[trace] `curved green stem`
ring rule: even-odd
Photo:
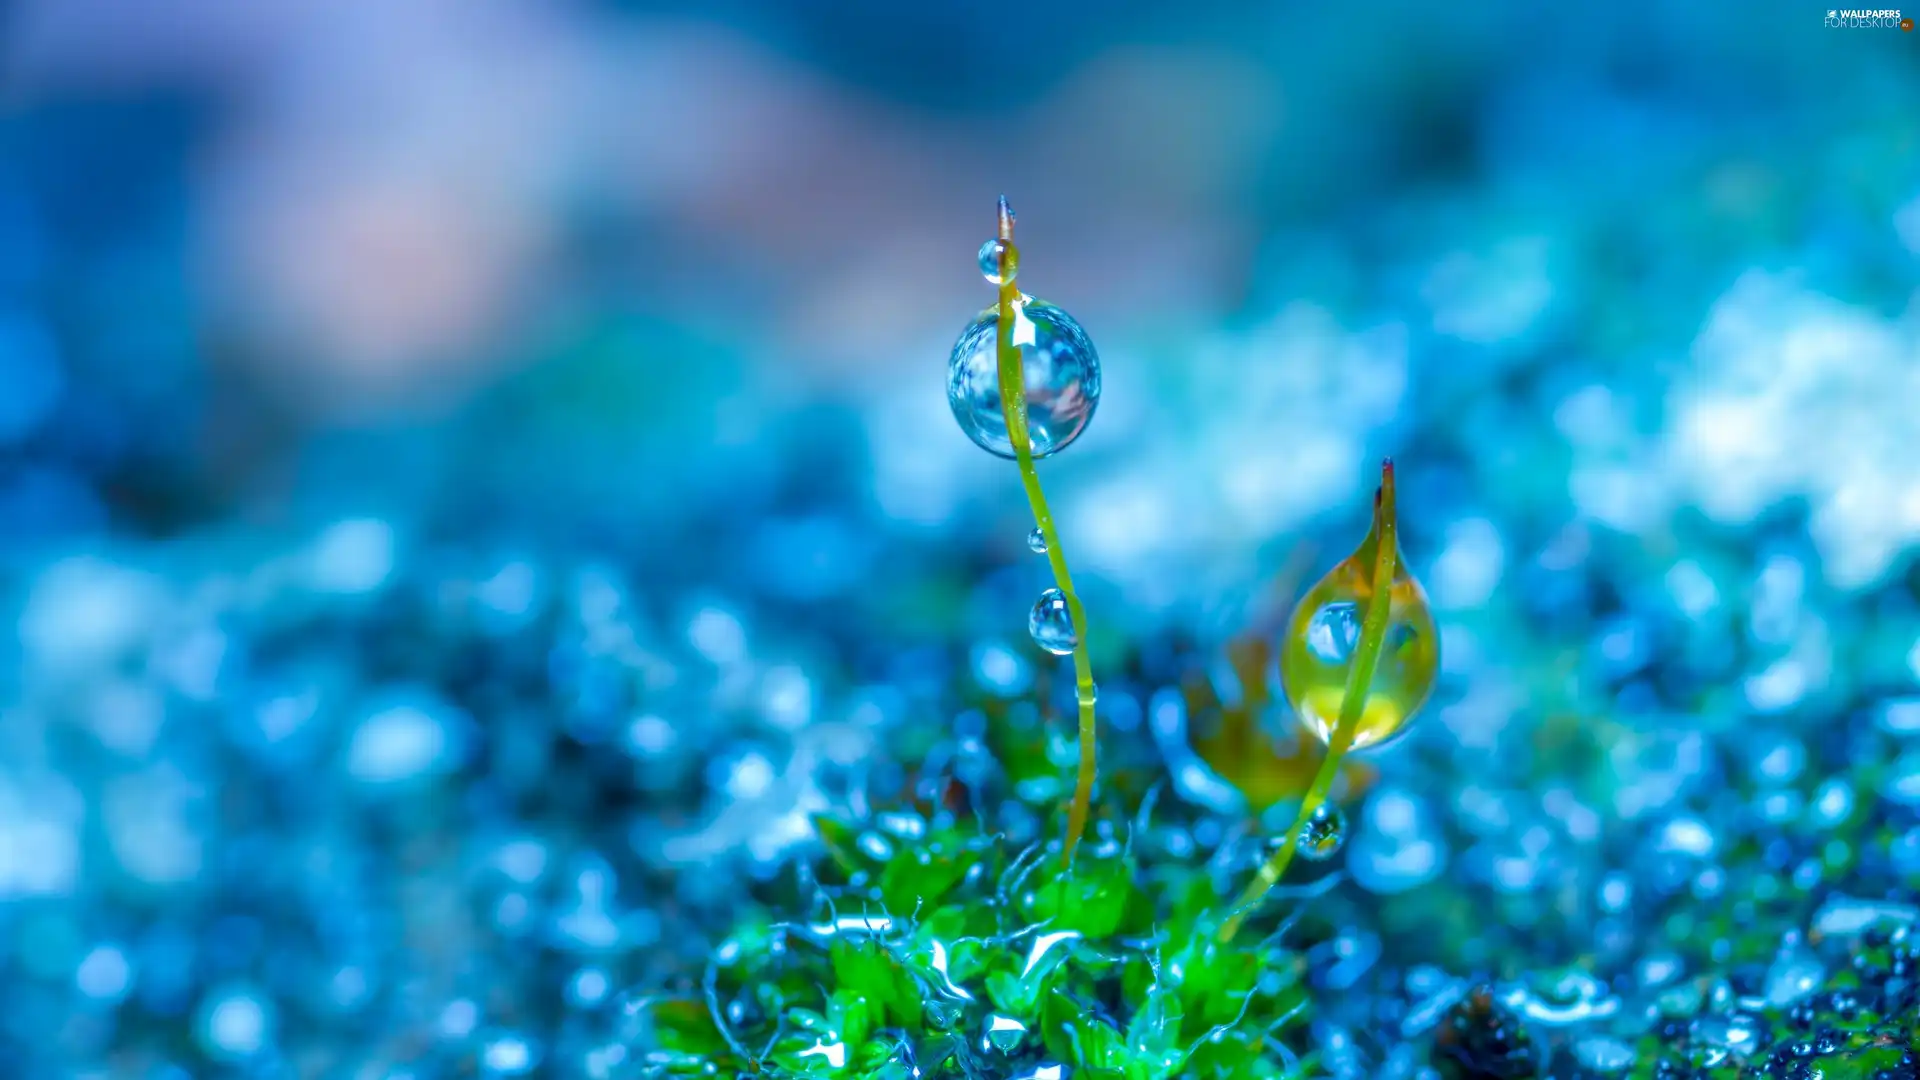
[[[1086,827],[1096,769],[1095,694],[1084,609],[1073,584],[1053,518],[1036,471],[1028,428],[1023,363],[1019,349],[1011,339],[1018,309],[1024,300],[1017,285],[1003,271],[998,300],[997,364],[1003,414],[1030,507],[1046,545],[1046,556],[1058,588],[1064,597],[1076,639],[1072,657],[1075,674],[1079,729],[1079,759],[1076,786],[1070,809],[1063,854],[1064,863],[1069,864]],[[1013,240],[1013,216],[1003,196],[998,203],[998,237],[1010,245]]]
[[[1241,924],[1284,875],[1293,858],[1306,827],[1328,797],[1345,754],[1352,746],[1368,697],[1390,622],[1392,586],[1398,559],[1392,462],[1384,467],[1382,484],[1376,501],[1374,530],[1378,543],[1372,575],[1372,587],[1341,707],[1325,757],[1302,801],[1301,807],[1281,846],[1266,861],[1233,906],[1218,936],[1223,943],[1232,941]]]

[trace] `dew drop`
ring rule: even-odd
[[[1374,595],[1373,576],[1383,526],[1392,524],[1393,506],[1390,471],[1376,503],[1375,523],[1357,550],[1310,589],[1290,619],[1281,650],[1280,666],[1284,690],[1306,728],[1323,743],[1331,743],[1346,695],[1349,671],[1360,650],[1367,608]],[[1439,635],[1424,589],[1407,571],[1403,557],[1397,559],[1387,598],[1391,604],[1381,651],[1351,745],[1354,750],[1380,743],[1402,732],[1431,695],[1439,664]]]
[[[996,238],[986,241],[979,250],[978,261],[981,272],[988,282],[995,285],[1002,285],[1017,278],[1019,255],[1017,247],[1009,241]]]
[[[997,1014],[989,1017],[987,1029],[982,1038],[982,1049],[996,1049],[1003,1053],[1011,1053],[1018,1048],[1027,1031],[1026,1025],[1013,1017]]]
[[[1027,538],[1027,547],[1035,554],[1046,554],[1049,549],[1043,531],[1036,526],[1029,534]]]
[[[1101,390],[1101,373],[1097,355],[1081,324],[1065,311],[1043,301],[1023,297],[1013,308],[1012,345],[1020,351],[1032,456],[1037,459],[1055,454],[1079,437],[1095,412]],[[1000,390],[998,352],[999,311],[997,307],[984,311],[963,330],[949,357],[948,400],[957,422],[975,444],[998,456],[1011,459],[1017,456],[1008,433]]]
[[[1302,857],[1315,861],[1323,861],[1335,855],[1344,843],[1348,832],[1347,818],[1338,807],[1323,803],[1308,820],[1297,841],[1297,851]]]
[[[1079,643],[1064,594],[1058,588],[1046,590],[1040,597],[1030,613],[1028,627],[1033,640],[1043,649],[1056,655],[1069,655]]]

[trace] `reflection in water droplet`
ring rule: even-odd
[[[1029,631],[1036,644],[1055,655],[1071,654],[1079,641],[1064,594],[1058,589],[1047,589],[1034,606],[1029,617]]]
[[[1323,606],[1312,613],[1306,632],[1306,644],[1316,660],[1326,664],[1343,665],[1349,661],[1358,642],[1361,630],[1361,615],[1358,604],[1352,601],[1337,601]]]
[[[1079,437],[1094,414],[1101,392],[1100,366],[1094,347],[1079,323],[1065,311],[1042,301],[1026,299],[1015,308],[1012,344],[1021,353],[1029,435],[1034,459],[1055,454]],[[962,429],[977,445],[1002,458],[1016,457],[1005,423],[998,372],[998,308],[985,310],[963,331],[950,356],[948,378],[949,406]]]
[[[1299,836],[1297,846],[1298,853],[1303,857],[1316,861],[1326,860],[1336,854],[1344,843],[1348,832],[1347,818],[1339,808],[1330,804],[1323,804],[1311,816]]]
[[[1049,549],[1043,532],[1040,528],[1036,527],[1029,534],[1027,538],[1027,547],[1035,554],[1046,554]]]
[[[1378,521],[1361,546],[1308,591],[1292,615],[1282,644],[1280,666],[1284,690],[1306,728],[1324,743],[1330,743],[1346,694],[1349,671],[1358,651],[1368,605],[1373,598],[1373,575],[1381,530]],[[1402,732],[1430,696],[1439,664],[1439,635],[1424,589],[1407,571],[1403,557],[1397,560],[1389,591],[1389,619],[1379,659],[1353,737],[1353,750],[1378,744]]]
[[[1019,254],[1017,247],[1010,242],[996,238],[985,242],[979,250],[978,262],[981,272],[988,282],[995,285],[1002,285],[1017,278]]]

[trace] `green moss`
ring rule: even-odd
[[[913,839],[863,840],[864,823],[827,818],[818,822],[828,855],[822,866],[822,910],[809,922],[779,923],[751,913],[720,947],[700,993],[646,1003],[641,1065],[671,1075],[922,1078],[1034,1075],[1052,1063],[1082,1075],[1154,1080],[1192,1074],[1264,1080],[1303,1075],[1298,1062],[1276,1042],[1303,1024],[1308,1010],[1300,955],[1275,941],[1239,948],[1219,943],[1219,898],[1200,864],[1145,860],[1111,837],[1085,843],[1069,874],[1058,871],[1059,843],[1016,850],[974,825],[937,821]]]

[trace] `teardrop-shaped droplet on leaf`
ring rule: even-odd
[[[1065,595],[1058,588],[1050,588],[1043,593],[1029,614],[1029,632],[1035,643],[1047,651],[1056,655],[1069,655],[1078,644],[1078,636]]]
[[[1357,550],[1310,589],[1291,616],[1282,642],[1280,664],[1283,689],[1305,727],[1323,743],[1331,743],[1348,693],[1350,673],[1361,650],[1384,533],[1394,564],[1387,599],[1390,605],[1378,659],[1352,738],[1353,750],[1378,744],[1404,731],[1432,693],[1439,665],[1438,631],[1423,587],[1407,571],[1395,538],[1391,474],[1389,469],[1376,503],[1373,526]]]

